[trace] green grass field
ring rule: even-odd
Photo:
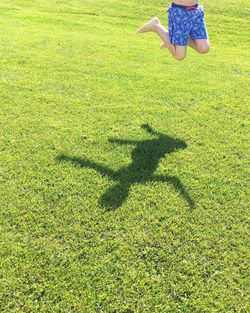
[[[249,57],[250,4],[242,0],[203,0],[212,49],[208,55],[199,55],[189,48],[187,58],[182,62],[175,61],[166,51],[159,50],[160,40],[153,34],[135,36],[135,29],[155,14],[166,24],[167,12],[167,1],[138,0],[2,0],[0,4],[0,188],[1,223],[0,305],[2,312],[162,313],[249,312],[249,179]]]

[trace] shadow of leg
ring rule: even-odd
[[[126,200],[128,196],[130,187],[131,186],[127,185],[117,184],[117,185],[110,187],[103,195],[100,200],[100,205],[104,208],[108,209],[109,210],[113,210],[118,208],[122,206],[122,205]]]
[[[180,193],[181,197],[187,201],[189,205],[190,209],[195,209],[195,203],[188,193],[183,185],[180,180],[180,179],[174,176],[154,176],[152,180],[154,181],[165,182],[170,182],[179,193]]]

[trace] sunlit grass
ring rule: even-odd
[[[90,0],[50,1],[7,0],[0,3],[0,138],[1,271],[0,304],[4,312],[165,312],[249,312],[247,286],[249,253],[247,224],[248,212],[248,159],[249,125],[247,117],[249,112],[249,5],[241,0],[203,1],[212,48],[208,55],[199,55],[189,49],[187,59],[179,63],[159,49],[161,41],[152,34],[136,36],[135,29],[152,16],[158,15],[162,22],[166,21],[167,7],[165,1],[133,1]]]

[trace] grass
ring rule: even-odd
[[[249,233],[248,229],[249,137],[249,4],[242,0],[203,1],[212,48],[208,55],[198,55],[189,49],[187,59],[182,62],[175,61],[164,51],[159,50],[160,40],[152,34],[134,36],[135,29],[153,15],[158,15],[165,23],[167,11],[165,1],[67,0],[6,0],[0,3],[0,134],[1,138],[0,155],[1,257],[0,283],[1,309],[5,312],[121,312],[192,312],[249,312]]]

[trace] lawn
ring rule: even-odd
[[[126,0],[5,0],[0,2],[0,206],[1,221],[0,307],[3,312],[161,313],[180,313],[249,312],[249,115],[250,3],[242,0],[204,0],[206,20],[211,42],[211,51],[205,55],[199,55],[189,48],[187,58],[181,62],[175,60],[165,51],[160,50],[160,40],[153,34],[135,35],[135,30],[152,16],[158,16],[166,27],[167,3],[162,0]]]

